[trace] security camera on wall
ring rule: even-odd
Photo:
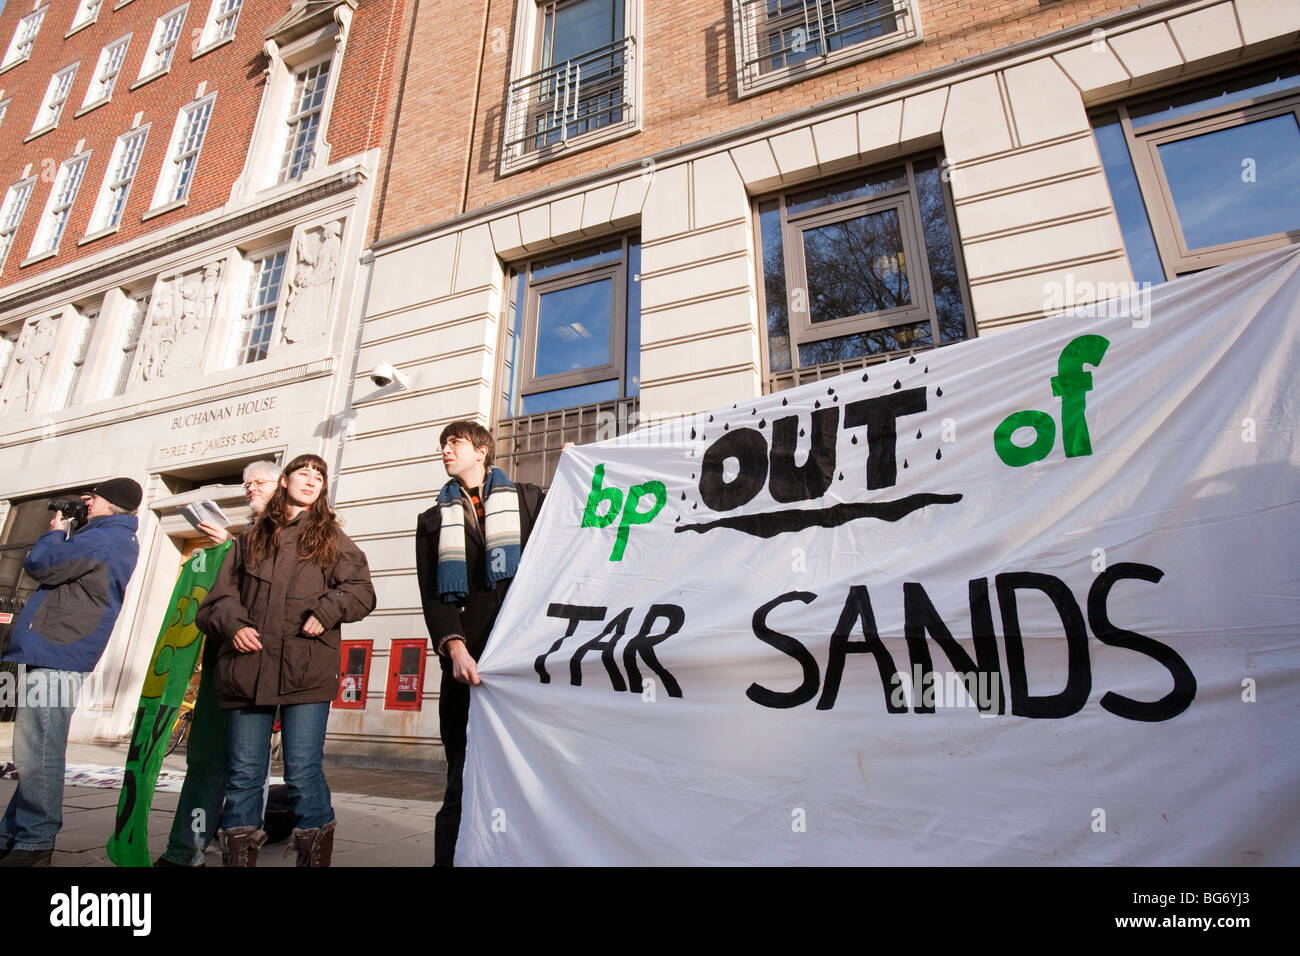
[[[381,388],[385,388],[395,383],[398,390],[408,388],[409,381],[406,375],[389,363],[381,362],[374,366],[369,377],[374,384]]]

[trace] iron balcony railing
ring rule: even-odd
[[[909,0],[735,0],[739,30],[742,70],[747,81],[752,82],[768,74],[803,64],[818,66],[836,52],[883,38],[892,40],[915,35]]]
[[[635,38],[628,36],[572,59],[555,64],[513,82],[510,87],[503,157],[507,165],[545,150],[565,147],[571,140],[591,132],[633,122],[635,117],[631,81]]]

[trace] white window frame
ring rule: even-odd
[[[315,167],[319,145],[324,142],[325,105],[334,80],[333,71],[334,67],[332,56],[316,59],[292,70],[290,91],[279,143],[279,165],[276,182],[280,184],[300,180]],[[298,151],[295,143],[301,124],[316,116],[316,124],[310,145],[311,153],[305,164],[294,162],[294,154]],[[326,69],[325,88],[320,91],[319,103],[306,109],[301,109],[306,77],[314,72],[317,79],[321,68]]]
[[[245,258],[245,271],[241,296],[241,309],[232,324],[223,367],[239,367],[269,358],[282,319],[281,306],[285,295],[289,253],[288,245],[276,245],[248,254]],[[272,263],[273,270],[276,257],[280,258],[280,277],[273,300],[263,301],[259,296],[264,263]],[[251,358],[249,352],[252,347],[252,331],[257,327],[265,334],[258,339],[264,341],[264,354]],[[264,313],[269,308],[271,312],[270,323],[258,326],[253,325],[259,313]]]
[[[0,270],[2,270],[12,247],[36,182],[37,176],[31,176],[12,185],[6,193],[3,204],[0,208]]]
[[[29,138],[56,128],[71,91],[79,65],[79,61],[57,71],[51,78],[40,107],[37,112]]]
[[[214,92],[183,106],[179,110],[151,206],[151,212],[184,204],[188,201],[206,133],[210,126],[216,96]],[[202,131],[192,148],[186,148],[185,141],[189,116],[206,110]],[[182,163],[192,157],[192,163],[189,168],[183,191],[177,195]]]
[[[138,75],[137,84],[141,83],[167,72],[170,67],[176,49],[182,36],[189,5],[188,2],[158,17]]]
[[[244,166],[231,191],[231,201],[239,204],[257,202],[261,193],[276,189],[288,190],[314,178],[328,166],[331,148],[328,140],[330,119],[351,26],[352,8],[346,1],[323,5],[306,16],[318,26],[303,35],[300,19],[274,29],[264,48],[268,58],[267,80]],[[323,60],[329,60],[329,77],[322,105],[310,165],[300,176],[290,182],[281,182],[280,177],[286,149],[296,74]],[[280,46],[281,38],[296,37]]]
[[[25,61],[29,58],[49,6],[49,4],[32,11],[20,19],[3,60],[0,64],[0,69],[5,69]]]
[[[200,56],[220,44],[234,39],[236,32],[238,19],[242,9],[243,0],[212,0],[199,42],[199,46],[193,57]]]
[[[553,70],[556,65],[542,62],[545,57],[542,39],[546,8],[561,8],[575,0],[521,0],[517,5],[515,41],[512,57],[511,81],[506,103],[506,142],[502,149],[501,170],[504,174],[531,167],[569,153],[637,132],[641,129],[641,71],[638,41],[642,34],[642,0],[624,0],[623,22],[624,32],[622,104],[628,114],[623,120],[567,136],[567,126],[582,122],[579,116],[560,124],[565,137],[558,143],[535,148],[528,125],[535,112],[534,98],[518,90],[544,70]]]
[[[64,161],[60,166],[35,235],[28,259],[56,254],[70,218],[88,163],[91,153],[87,151]]]
[[[69,30],[69,35],[84,27],[96,22],[103,5],[104,0],[81,0],[78,7]]]
[[[96,65],[94,75],[88,87],[81,108],[83,110],[108,102],[111,97],[125,60],[133,34],[129,33],[124,36],[103,47]]]
[[[138,172],[143,152],[151,126],[145,125],[124,134],[118,138],[108,164],[86,236],[94,236],[118,229],[124,214],[131,187]]]
[[[4,120],[7,115],[8,108],[11,102],[11,98],[6,98],[0,101],[0,127],[2,127]]]
[[[821,43],[819,23],[825,25],[827,34],[835,37],[835,17],[869,5],[873,0],[731,0],[736,59],[738,95],[745,97],[830,71],[922,41],[923,35],[917,0],[879,0],[879,4],[864,12],[869,17],[893,15],[897,28],[883,35],[845,44],[832,51]],[[772,51],[770,44],[773,31],[791,28],[794,36],[791,45]],[[796,62],[774,65],[769,61],[803,52],[798,48],[801,43],[810,48],[809,56]],[[772,3],[779,3],[777,10],[772,9]],[[858,24],[851,22],[848,30]]]

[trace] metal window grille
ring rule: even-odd
[[[34,184],[34,180],[28,180],[10,187],[3,209],[0,213],[0,268],[3,268],[9,250],[24,213]]]
[[[555,473],[564,444],[569,441],[582,444],[629,433],[636,427],[640,398],[632,397],[507,419],[498,422],[495,433],[494,463],[515,480],[548,486]]]
[[[83,156],[64,163],[55,184],[52,203],[47,217],[44,240],[37,251],[44,252],[57,248],[64,231],[87,165],[87,157]]]
[[[48,7],[44,7],[27,15],[20,20],[10,51],[10,55],[6,57],[5,65],[29,57]]]
[[[301,177],[310,167],[315,150],[329,77],[329,60],[315,64],[298,73],[295,78],[293,102],[287,121],[288,128],[285,151],[281,163],[279,182],[287,182]]]
[[[882,38],[897,39],[915,35],[909,0],[736,0],[743,77],[745,82],[753,82],[767,75],[803,65],[819,66],[838,51],[857,47]]]
[[[106,99],[111,95],[122,66],[127,50],[129,38],[124,38],[114,44],[105,48],[101,56],[99,72],[95,79],[92,87],[94,95],[90,102],[96,102]]]
[[[172,161],[173,169],[173,183],[168,197],[169,201],[179,201],[186,198],[192,181],[194,171],[210,117],[213,101],[209,99],[201,104],[188,108],[182,118],[182,128]]]
[[[70,92],[77,68],[76,63],[55,75],[51,81],[44,104],[38,114],[34,130],[50,126],[58,122],[61,112]]]
[[[149,310],[151,295],[146,293],[132,298],[130,316],[117,357],[118,367],[113,394],[119,396],[125,393],[128,384],[145,319]]]
[[[508,160],[567,144],[571,139],[596,130],[633,122],[635,115],[631,92],[632,60],[635,44],[634,37],[627,36],[581,56],[558,63],[513,82],[510,88],[504,156]]]
[[[112,169],[109,180],[106,185],[107,195],[107,210],[102,228],[114,228],[119,224],[132,182],[136,174],[147,135],[147,129],[122,137],[119,141],[116,162]]]
[[[285,252],[281,251],[253,261],[248,291],[247,308],[243,311],[236,363],[240,365],[262,360],[267,356],[280,293],[286,256]]]
[[[234,35],[243,0],[218,0],[218,6],[214,21],[214,40],[219,40]]]

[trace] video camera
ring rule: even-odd
[[[59,512],[63,515],[67,523],[65,538],[70,537],[75,530],[85,525],[88,519],[88,512],[87,505],[79,498],[74,499],[53,499],[47,502],[47,510]]]

